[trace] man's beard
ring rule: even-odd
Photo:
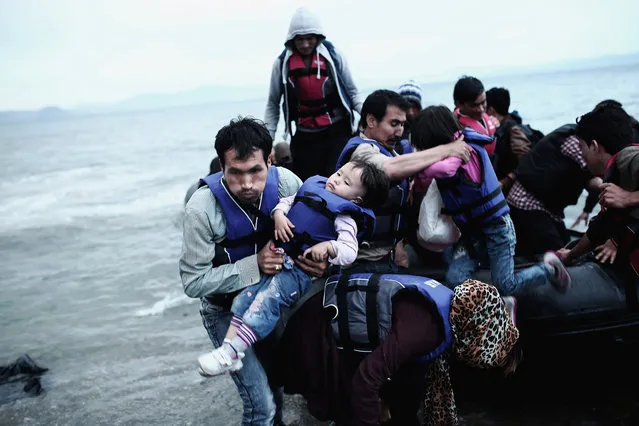
[[[397,136],[392,138],[387,141],[389,147],[394,148],[398,142],[399,143],[402,139],[402,137],[401,136]]]

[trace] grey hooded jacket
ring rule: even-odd
[[[282,55],[278,56],[273,65],[271,76],[269,94],[265,114],[265,123],[272,137],[275,137],[280,115],[280,104],[283,103],[283,108],[285,124],[285,134],[291,135],[289,106],[287,100],[288,63],[293,51],[293,40],[298,35],[314,34],[320,36],[320,42],[316,48],[316,54],[321,55],[326,58],[330,68],[331,76],[336,76],[338,80],[336,85],[340,100],[351,121],[351,127],[354,126],[355,119],[353,109],[359,113],[363,102],[356,87],[345,59],[325,38],[324,32],[316,16],[306,8],[299,8],[292,17],[285,44],[286,48]]]

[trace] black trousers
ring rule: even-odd
[[[391,381],[382,387],[380,391],[380,395],[387,404],[391,415],[391,420],[383,424],[386,426],[418,426],[421,424],[417,414],[423,403],[425,395],[426,385],[425,377],[427,372],[427,363],[411,362],[402,366],[393,376]]]
[[[557,250],[565,246],[570,240],[570,236],[563,222],[556,222],[548,213],[537,210],[523,210],[510,206],[510,212],[511,218],[514,224],[517,238],[516,253],[519,256],[534,257],[540,255],[549,250]]]
[[[313,133],[303,132],[298,130],[292,138],[290,146],[293,163],[292,171],[303,181],[312,176],[317,175],[328,177],[334,172],[337,161],[346,143],[352,136],[349,118],[346,118],[322,131]]]

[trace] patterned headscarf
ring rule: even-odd
[[[450,321],[454,339],[451,353],[456,358],[474,367],[483,368],[502,366],[518,339],[519,333],[514,325],[496,288],[490,285],[474,280],[468,280],[455,288],[451,304]],[[448,358],[449,354],[445,353],[430,364],[428,374],[428,386],[424,403],[424,424],[429,425],[454,425],[458,424],[454,395],[450,379]]]

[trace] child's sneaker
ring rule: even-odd
[[[511,319],[514,326],[516,327],[516,319],[517,301],[515,297],[513,296],[503,296],[502,299],[504,303],[506,309]]]
[[[572,281],[569,273],[555,252],[549,251],[544,254],[543,261],[544,263],[552,268],[553,272],[549,278],[552,285],[561,293],[566,293],[570,287]]]
[[[210,377],[220,375],[229,372],[239,371],[243,366],[242,358],[244,357],[244,353],[242,352],[237,353],[237,358],[232,358],[227,350],[222,346],[212,351],[200,356],[198,359],[199,368],[198,370],[199,374],[205,377]]]

